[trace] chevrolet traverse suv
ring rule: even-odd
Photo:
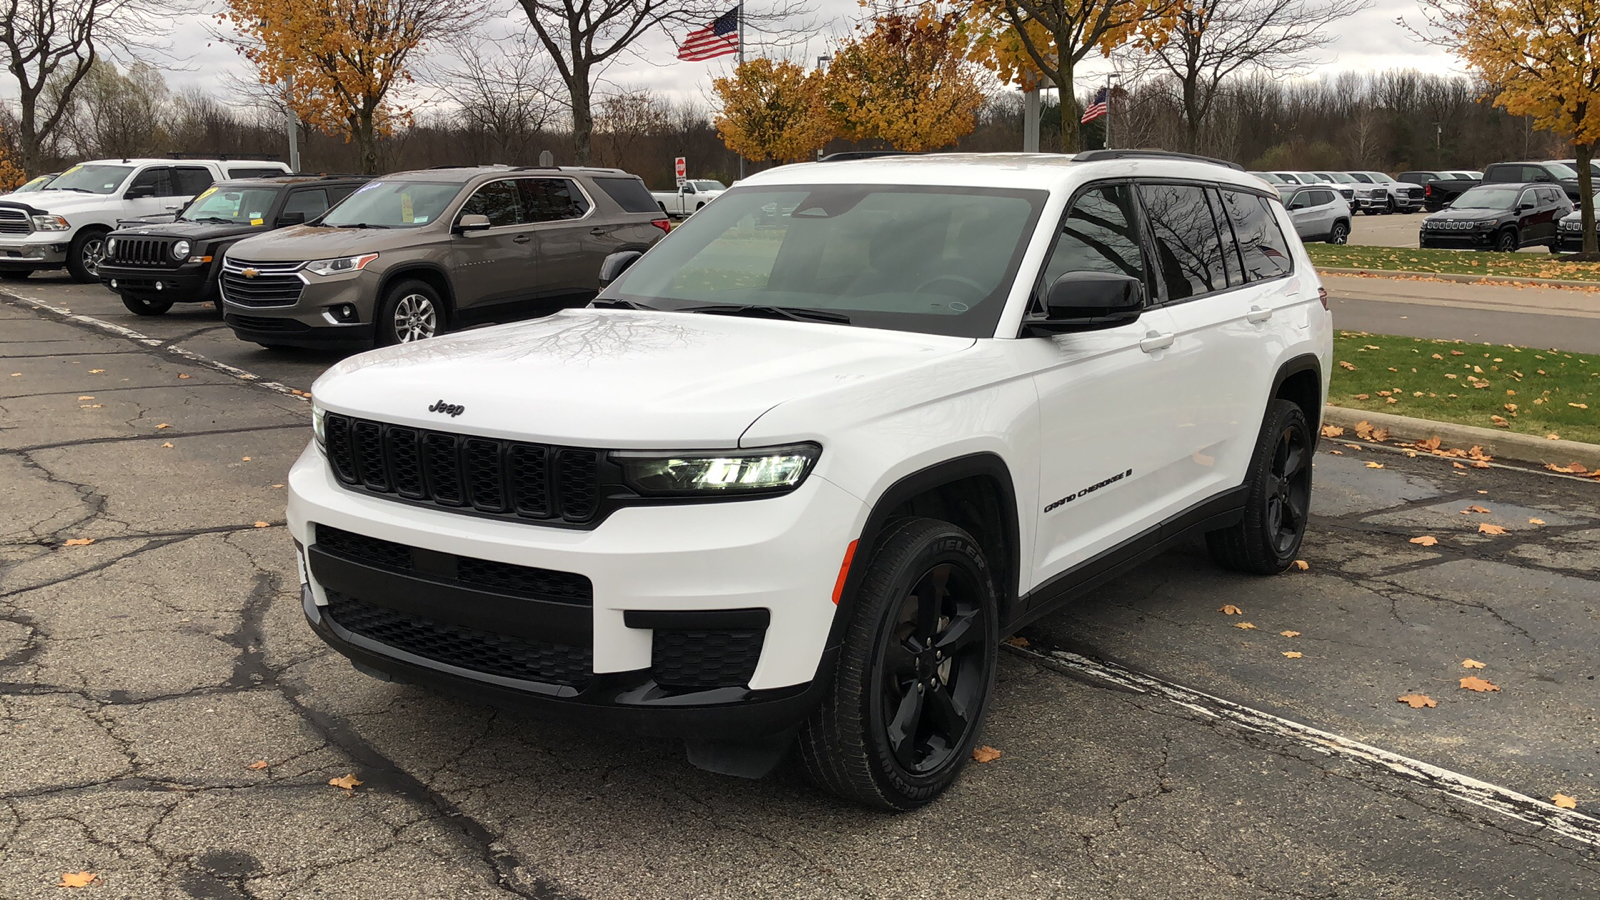
[[[1221,566],[1267,576],[1291,566],[1308,522],[1312,460],[1330,372],[1332,333],[1325,293],[1276,191],[1240,170],[1182,154],[1114,150],[1065,155],[920,155],[778,167],[747,177],[645,254],[622,252],[606,260],[608,286],[588,308],[359,355],[334,366],[313,387],[313,440],[289,473],[289,516],[310,627],[367,674],[523,703],[588,722],[687,739],[691,763],[730,774],[761,776],[794,747],[819,785],[870,807],[902,811],[928,802],[955,779],[979,738],[1004,636],[1185,538],[1201,533]]]
[[[600,264],[612,252],[647,249],[671,228],[639,178],[615,169],[491,166],[435,169],[389,175],[365,184],[328,212],[306,224],[244,239],[227,250],[220,273],[224,320],[240,338],[267,346],[372,346],[418,341],[467,324],[514,320],[588,302],[597,293]]]

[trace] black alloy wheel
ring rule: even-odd
[[[1342,221],[1336,221],[1327,239],[1327,243],[1339,245],[1347,244],[1350,230],[1348,224]]]
[[[1500,252],[1516,252],[1519,248],[1519,241],[1516,229],[1508,228],[1499,233],[1495,245],[1495,249]]]
[[[954,524],[927,518],[906,518],[889,524],[854,593],[847,634],[822,704],[808,718],[799,737],[800,755],[812,780],[840,797],[880,810],[903,811],[925,805],[955,781],[976,743],[994,682],[998,657],[998,601],[988,563],[974,538]]]
[[[1300,406],[1282,399],[1271,401],[1246,479],[1247,494],[1241,521],[1235,525],[1206,533],[1208,551],[1218,564],[1237,571],[1265,575],[1280,573],[1292,564],[1303,540],[1309,519],[1315,439]]]

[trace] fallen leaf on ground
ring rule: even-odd
[[[1572,810],[1575,809],[1577,804],[1575,798],[1564,794],[1558,793],[1552,798],[1552,803],[1559,808]]]
[[[1385,468],[1383,464],[1375,462],[1368,462],[1366,465],[1367,468],[1372,469],[1380,469]]]
[[[1509,421],[1505,418],[1498,415],[1491,415],[1490,418],[1495,425],[1499,427],[1509,428]]]
[[[1021,648],[1025,648],[1030,646],[1030,642],[1024,637],[1020,636],[1013,636],[1004,641],[1005,644]]]
[[[1279,635],[1290,638],[1296,637],[1301,635],[1301,632],[1292,630],[1284,630],[1279,632]]]
[[[1545,521],[1539,518],[1531,518],[1527,521],[1531,524],[1538,525],[1542,525],[1546,524]]]
[[[1575,462],[1565,466],[1559,466],[1555,464],[1546,464],[1545,468],[1551,471],[1568,474],[1584,474],[1588,471],[1586,467]]]
[[[165,429],[171,427],[168,423],[161,423],[154,427],[158,430]]]
[[[1559,434],[1554,433],[1550,433],[1545,435],[1545,439],[1550,440],[1561,440]]]
[[[82,404],[79,408],[88,409],[103,408],[103,404]]]
[[[83,401],[92,400],[96,398],[91,395],[85,395],[83,396],[79,396],[76,400]]]
[[[60,881],[55,887],[62,888],[76,888],[89,886],[93,882],[99,878],[98,874],[86,870],[74,873],[63,873]]]
[[[1502,535],[1508,532],[1502,527],[1488,523],[1480,523],[1478,529],[1479,533],[1490,535]]]
[[[1499,687],[1483,679],[1473,676],[1468,676],[1460,679],[1459,683],[1461,688],[1477,692],[1496,692],[1501,691]]]
[[[1459,469],[1464,469],[1468,467],[1458,462],[1453,462],[1452,464],[1454,468]]]
[[[1388,440],[1390,433],[1386,428],[1375,428],[1371,434],[1371,439],[1377,442],[1383,442]]]
[[[1352,371],[1358,368],[1353,364],[1346,361],[1340,361],[1338,364],[1341,368]]]
[[[1332,438],[1338,437],[1344,435],[1344,428],[1334,425],[1324,425],[1321,430],[1322,436]]]
[[[1569,402],[1567,405],[1570,407],[1586,410],[1588,407],[1586,403]]]
[[[172,448],[175,446],[170,442],[165,442],[160,446],[163,448]]]
[[[1242,614],[1242,609],[1232,604],[1228,604],[1219,608],[1218,611],[1226,615],[1238,615]]]
[[[997,749],[986,745],[982,745],[974,749],[972,753],[972,759],[979,764],[989,763],[999,759],[1003,755],[1001,751]]]
[[[1426,440],[1415,443],[1417,449],[1431,452],[1440,448],[1442,442],[1440,437],[1436,435]]]
[[[1420,694],[1408,694],[1397,698],[1397,702],[1406,703],[1413,709],[1424,708],[1436,708],[1437,702],[1428,696]]]
[[[357,779],[352,773],[343,777],[335,778],[329,780],[328,784],[337,788],[344,790],[348,793],[353,792],[354,788],[364,783]]]
[[[285,486],[281,483],[271,485],[272,488],[276,489],[280,489]]]
[[[1473,669],[1481,669],[1485,668],[1485,664],[1479,661],[1470,658],[1463,660],[1462,665],[1464,668]]]
[[[1422,536],[1413,538],[1408,542],[1429,547],[1436,545],[1438,541],[1434,536]]]
[[[1303,654],[1298,651],[1285,651],[1281,654],[1288,659],[1297,659],[1302,658]]]
[[[1293,564],[1294,568],[1300,571],[1307,571],[1310,567],[1308,562],[1304,560],[1295,560]]]
[[[70,539],[64,542],[64,546],[86,546],[94,543],[96,539]]]
[[[1490,513],[1490,510],[1479,505],[1472,505],[1460,512],[1465,515],[1474,513],[1485,514]]]
[[[89,374],[99,374],[104,372],[106,370],[96,368],[98,369],[93,369],[89,370]]]
[[[257,771],[267,769],[269,765],[268,761],[264,759],[260,759],[248,765],[246,768],[250,770],[255,770]]]
[[[253,457],[247,456],[243,457],[242,456],[242,461],[251,461]]]
[[[1363,440],[1370,440],[1372,436],[1373,428],[1369,422],[1362,420],[1355,425],[1354,428],[1357,437]]]
[[[1456,356],[1461,356],[1466,354],[1463,351],[1455,350],[1451,350],[1449,355]]]
[[[1250,622],[1242,622],[1238,623],[1235,623],[1234,627],[1242,629],[1251,630],[1256,629],[1257,626]]]
[[[257,521],[253,524],[255,528],[265,528],[270,527],[270,523],[265,521]]]
[[[178,376],[179,379],[187,379],[191,377],[189,374],[181,373]]]

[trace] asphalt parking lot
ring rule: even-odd
[[[706,898],[717,897],[1600,898],[1600,482],[1492,464],[1484,469],[1339,439],[1322,443],[1303,571],[1256,580],[1215,570],[1197,545],[1174,550],[1066,612],[1032,626],[1002,662],[1000,692],[983,741],[1004,755],[970,769],[952,792],[919,813],[888,817],[844,807],[811,789],[793,768],[755,783],[695,771],[673,744],[594,732],[365,678],[306,629],[283,511],[282,476],[310,438],[303,390],[336,355],[271,352],[235,341],[207,306],[139,320],[105,292],[45,277],[6,287],[0,307],[0,717],[0,898],[58,897],[64,872],[97,873],[90,895],[135,898],[353,897]],[[1498,690],[1464,690],[1461,678],[1481,678]],[[327,782],[349,774],[362,782],[349,792]],[[1436,706],[1396,702],[1420,694]]]

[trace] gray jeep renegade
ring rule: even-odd
[[[393,174],[371,181],[313,222],[245,239],[230,247],[223,261],[220,282],[225,322],[240,338],[267,346],[368,346],[412,342],[470,324],[510,321],[587,303],[598,291],[601,262],[612,252],[647,249],[671,229],[641,179],[617,169],[492,166],[444,168]]]

